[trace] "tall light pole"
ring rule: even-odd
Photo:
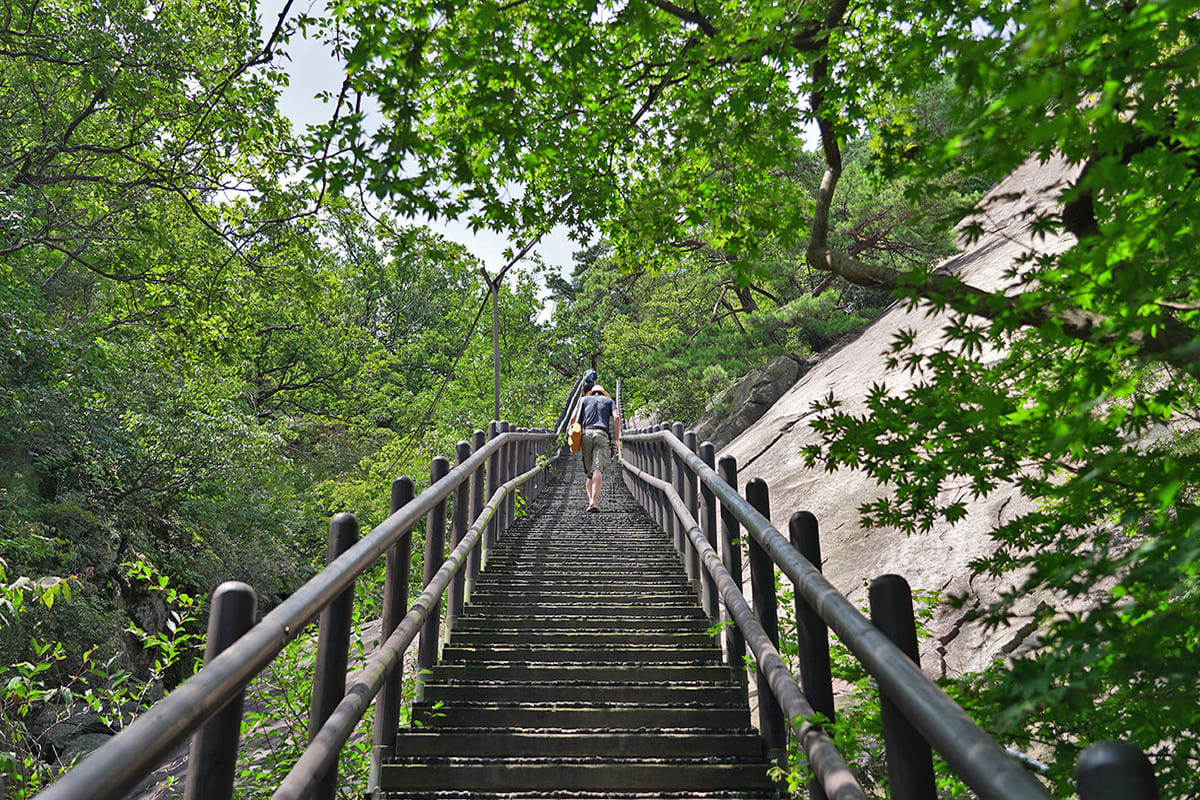
[[[493,419],[500,420],[500,366],[499,343],[499,323],[498,300],[500,288],[504,277],[511,268],[526,256],[536,243],[540,241],[545,230],[532,237],[514,256],[511,250],[505,252],[510,255],[510,259],[493,279],[482,266],[480,270],[492,293],[492,328],[494,373],[493,386]]]
[[[499,328],[498,300],[500,284],[503,275],[502,271],[491,284],[492,298],[492,333],[494,374],[493,389],[493,419],[500,420],[500,381]]]

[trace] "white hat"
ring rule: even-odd
[[[589,390],[588,394],[590,395],[600,393],[606,396],[610,396],[606,390],[600,384],[596,384]]]

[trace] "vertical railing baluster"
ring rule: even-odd
[[[715,552],[719,553],[716,504],[716,496],[708,486],[700,484],[700,525],[706,539]],[[702,604],[712,625],[720,621],[720,608],[716,584],[706,569],[700,569]],[[698,454],[703,463],[711,469],[715,468],[715,447],[711,441],[705,441],[700,445]]]
[[[464,480],[456,487],[453,497],[451,519],[451,532],[449,549],[453,551],[465,535],[468,527],[468,509],[470,489],[470,480]],[[447,605],[446,628],[447,642],[452,633],[455,621],[463,613],[466,573],[461,569],[447,588]],[[461,441],[455,447],[456,465],[462,465],[471,456],[471,446],[469,442]]]
[[[654,522],[662,529],[666,527],[662,498],[658,492],[652,490],[642,483],[639,487],[638,497],[639,501],[649,512]],[[641,469],[649,472],[658,478],[661,470],[661,451],[658,442],[647,442],[642,452],[641,463],[637,466]],[[653,426],[650,430],[654,430],[659,426]]]
[[[1084,750],[1076,764],[1074,772],[1075,781],[1080,800],[1158,800],[1159,795],[1152,766],[1144,753],[1134,744],[1124,741],[1109,740],[1096,743]]]
[[[527,444],[527,469],[531,469],[537,464],[540,446],[540,442],[531,440]],[[529,492],[531,498],[537,496],[540,492],[543,473],[538,473],[531,479]]]
[[[227,800],[232,797],[244,701],[244,690],[231,699],[228,704],[207,721],[192,737],[185,789],[184,800]],[[257,607],[257,597],[252,587],[240,581],[228,581],[219,585],[213,593],[207,631],[204,661],[206,666],[254,625]]]
[[[517,475],[517,457],[518,443],[514,440],[508,446],[508,459],[505,473],[505,482],[509,481]],[[511,527],[514,521],[517,502],[516,489],[506,497],[505,531]],[[517,431],[515,424],[510,422],[506,422],[506,430],[516,435]]]
[[[835,719],[835,713],[827,627],[816,611],[804,599],[798,587],[794,587],[794,607],[796,618],[799,669],[802,689],[811,707],[832,723]],[[818,571],[822,570],[818,526],[815,516],[806,511],[794,513],[789,521],[790,542]],[[819,781],[814,779],[809,781],[809,793],[811,800],[825,800],[826,795]]]
[[[445,555],[446,500],[442,498],[427,513],[422,587],[430,584],[443,563]],[[433,667],[437,660],[442,603],[440,598],[433,605],[420,633],[417,657],[417,699],[423,698],[423,687],[427,671]],[[449,460],[439,455],[431,461],[430,486],[436,485],[449,471]]]
[[[881,690],[881,715],[890,794],[894,800],[934,800],[937,796],[930,744]],[[919,664],[917,637],[910,588],[900,575],[884,575],[874,580],[868,588],[871,622],[915,663]]]
[[[686,506],[693,519],[698,519],[698,477],[690,466],[684,465],[685,479],[685,491],[683,498]],[[702,570],[700,565],[699,552],[685,535],[686,557],[685,564],[687,576],[694,588],[698,593]],[[686,448],[694,453],[697,448],[695,431],[687,431],[684,435],[683,441]]]
[[[349,654],[349,645],[352,622],[354,587],[352,583],[320,613],[320,619],[310,715],[308,740],[310,744],[344,696]],[[340,513],[330,521],[326,561],[328,565],[359,540],[359,526],[354,514]],[[318,800],[333,800],[337,789],[338,769],[336,760],[326,774],[319,777],[312,796]]]
[[[486,491],[485,503],[491,499],[502,482],[500,471],[502,461],[500,449],[498,448],[489,455],[487,460]],[[485,542],[483,560],[486,565],[488,555],[498,539],[500,531],[499,522],[500,513],[495,513],[489,521]],[[501,424],[497,419],[488,423],[487,438],[489,443],[501,435]]]
[[[469,520],[472,525],[482,512],[484,501],[485,479],[485,467],[481,464],[472,474],[470,481],[470,499]],[[464,600],[469,603],[476,582],[483,565],[483,555],[485,547],[481,541],[472,551],[467,566],[467,575],[465,583]],[[472,436],[472,453],[476,453],[485,445],[486,436],[483,430],[475,430]]]
[[[665,482],[673,485],[674,480],[673,469],[673,451],[665,438],[658,442],[657,447],[658,462],[660,472],[659,477]],[[671,541],[678,541],[676,533],[679,526],[668,498],[660,492],[656,493],[661,509],[660,514],[663,520],[661,526]],[[671,434],[671,425],[663,422],[658,428],[663,432],[665,436]]]
[[[749,557],[752,587],[752,605],[762,627],[775,648],[779,648],[778,626],[774,566],[769,555],[753,537],[749,537]],[[756,682],[760,723],[760,730],[769,759],[782,766],[786,763],[786,723],[782,708],[761,668],[756,668]],[[763,517],[770,519],[769,494],[767,484],[760,478],[754,478],[746,485],[746,499]]]
[[[808,701],[814,710],[822,714],[831,722],[835,720],[835,712],[831,672],[828,628],[817,612],[803,598],[799,591],[794,592],[794,602],[797,624],[799,663],[802,687]],[[802,511],[794,514],[789,521],[789,531],[791,543],[818,571],[822,571],[818,524],[816,518],[810,512]]]
[[[739,588],[743,588],[742,556],[740,542],[740,525],[734,513],[722,504],[721,513],[723,544],[722,558],[723,564]],[[748,690],[747,671],[745,664],[746,649],[744,636],[737,625],[730,622],[725,627],[726,645],[730,667],[738,684],[744,693]],[[727,455],[718,459],[718,473],[724,482],[736,491],[738,484],[736,460],[733,456]]]
[[[394,757],[403,693],[404,660],[401,656],[390,675],[386,678],[376,699],[376,710],[373,726],[373,750],[368,779],[368,790],[377,793],[379,789],[383,763]],[[380,641],[386,641],[407,612],[408,593],[411,565],[412,536],[409,528],[385,554],[385,576]],[[389,512],[393,514],[414,498],[414,482],[409,477],[400,477],[392,482]]]
[[[676,492],[681,498],[685,496],[686,480],[684,474],[684,464],[682,458],[672,450],[670,455],[672,462],[673,486]],[[686,568],[687,560],[686,534],[681,524],[675,524],[674,531],[675,547],[680,556],[682,562]],[[672,423],[671,428],[672,435],[681,443],[684,437],[683,424],[677,421]]]

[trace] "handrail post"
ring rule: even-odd
[[[452,504],[452,512],[450,550],[454,549],[466,534],[468,526],[468,509],[470,486],[469,480],[463,480],[455,489]],[[447,616],[446,620],[447,640],[452,633],[455,621],[463,612],[466,571],[460,570],[455,576],[447,590]],[[457,466],[462,464],[471,456],[471,446],[469,442],[459,441],[455,449]]]
[[[470,480],[471,488],[469,518],[472,525],[482,512],[484,501],[485,475],[482,463],[473,473]],[[483,566],[484,543],[482,542],[472,550],[467,566],[465,584],[464,600],[469,601],[479,574]],[[486,444],[486,435],[484,431],[476,429],[473,433],[471,442],[472,446],[472,453],[477,452]]]
[[[794,599],[797,627],[799,662],[802,686],[807,699],[814,710],[822,714],[831,722],[835,720],[835,711],[831,672],[828,628],[817,612],[804,599],[799,591],[794,591]],[[794,513],[789,521],[789,532],[791,543],[818,571],[822,571],[818,523],[814,515],[806,511]]]
[[[932,749],[926,740],[886,695],[880,691],[881,719],[885,743],[885,752],[891,797],[895,800],[933,800],[937,795],[932,759]],[[870,621],[915,663],[919,665],[917,637],[910,588],[900,575],[888,574],[875,579],[869,587]]]
[[[775,586],[774,566],[768,552],[751,536],[749,542],[749,557],[752,587],[753,609],[764,631],[775,648],[779,648],[777,605]],[[786,763],[786,721],[781,706],[761,668],[756,667],[756,681],[761,735],[769,758],[781,766]],[[746,499],[763,517],[770,519],[768,484],[760,478],[754,478],[746,485]]]
[[[1108,740],[1095,743],[1084,751],[1077,762],[1074,772],[1075,781],[1080,800],[1158,800],[1159,796],[1152,767],[1146,756],[1136,745],[1125,741]]]
[[[671,541],[678,542],[677,531],[679,524],[667,499],[662,493],[654,492],[660,505],[660,515],[662,519],[662,527]],[[660,479],[669,484],[674,484],[674,474],[672,452],[667,442],[664,440],[657,443],[656,452],[660,473]],[[670,433],[672,426],[668,423],[662,423],[658,428],[666,433]]]
[[[428,513],[425,536],[425,547],[423,571],[423,586],[429,586],[444,561],[445,552],[446,500],[439,500]],[[440,597],[433,605],[420,633],[417,666],[417,700],[422,698],[426,672],[436,664],[439,642],[440,617],[442,603]],[[436,485],[449,471],[449,460],[439,455],[431,461],[430,486]]]
[[[701,529],[709,544],[715,552],[719,553],[717,525],[716,498],[712,490],[706,485],[701,485],[700,490],[701,513],[700,518]],[[701,573],[701,592],[702,604],[712,624],[720,621],[720,607],[716,584],[706,568]],[[705,441],[700,445],[698,454],[703,462],[712,470],[715,466],[715,447],[711,441]]]
[[[651,517],[661,530],[671,531],[668,526],[664,500],[661,492],[656,492],[644,483],[640,481],[637,486],[636,500],[650,513]],[[662,448],[654,441],[648,441],[637,445],[637,461],[634,462],[638,469],[644,469],[656,477],[661,477],[662,469]],[[662,426],[652,426],[652,431]]]
[[[352,621],[354,588],[352,583],[321,612],[310,715],[308,739],[311,743],[344,696]],[[326,564],[330,564],[359,540],[359,526],[354,514],[340,513],[330,520]],[[334,800],[337,788],[338,769],[336,760],[326,774],[320,777],[312,796],[317,800]]]
[[[227,800],[232,797],[241,725],[244,707],[244,692],[240,692],[192,736],[184,800]],[[240,581],[228,581],[219,585],[212,595],[204,658],[206,665],[253,626],[257,608],[257,597],[252,587]]]
[[[742,555],[739,539],[739,522],[732,511],[723,504],[720,509],[724,547],[722,554],[723,564],[741,591],[743,587]],[[743,633],[737,625],[726,625],[725,636],[730,668],[744,695],[748,691],[747,670],[745,664],[746,645]],[[736,460],[732,455],[724,455],[718,461],[718,471],[722,479],[736,491],[738,483]]]
[[[827,625],[796,588],[793,593],[797,636],[797,650],[802,689],[812,709],[821,714],[831,723],[835,720],[835,712]],[[814,515],[805,510],[793,514],[789,521],[789,536],[792,545],[820,572],[822,568],[821,561],[818,524]],[[809,782],[809,795],[812,800],[826,800],[826,795],[820,781],[814,779]]]
[[[526,470],[531,469],[537,462],[539,454],[540,443],[532,441],[526,442],[526,451],[527,463]],[[544,477],[543,473],[537,473],[531,480],[529,484],[529,490],[530,498],[535,497],[540,493],[542,482]]]
[[[498,479],[501,486],[512,477],[509,460],[510,451],[512,446],[511,439],[502,444],[498,452],[499,458]],[[511,494],[504,498],[497,510],[498,525],[497,532],[498,538],[502,538],[508,527],[508,505],[511,499]],[[501,435],[510,432],[510,423],[506,420],[500,420],[498,430]]]
[[[518,474],[518,463],[517,459],[518,443],[513,441],[508,444],[507,455],[508,465],[505,475],[505,481],[510,480]],[[518,490],[514,489],[506,499],[505,530],[511,527],[515,519],[516,501]],[[506,422],[506,430],[515,434],[517,429],[514,423]]]
[[[684,474],[684,463],[681,457],[671,449],[668,454],[673,463],[673,483],[675,491],[681,498],[685,496],[685,488],[686,482]],[[674,530],[675,546],[686,569],[687,538],[681,524],[674,524]],[[677,421],[671,424],[672,435],[678,440],[682,442],[684,437],[683,424]]]
[[[693,519],[698,519],[698,489],[699,481],[698,477],[693,469],[685,467],[684,471],[685,485],[684,502]],[[686,557],[685,565],[688,580],[698,591],[700,578],[702,572],[699,560],[699,554],[689,538],[685,537]],[[687,431],[684,435],[683,442],[686,448],[694,453],[696,449],[696,435],[694,431]]]
[[[373,748],[368,780],[368,793],[375,795],[379,793],[383,762],[394,756],[399,724],[404,665],[402,657],[383,684],[376,700],[376,710],[373,725]],[[412,539],[410,530],[405,532],[387,552],[385,558],[385,576],[380,641],[386,641],[406,613],[411,559]],[[394,480],[391,487],[390,510],[393,514],[413,499],[415,493],[412,479],[405,476]]]
[[[486,499],[490,499],[503,482],[500,474],[502,458],[498,448],[490,454],[487,461]],[[494,514],[489,521],[486,535],[484,539],[485,548],[483,555],[483,560],[486,565],[488,555],[499,537],[499,514]],[[493,420],[488,424],[487,439],[490,442],[501,435],[501,423],[497,420]]]

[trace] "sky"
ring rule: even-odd
[[[290,83],[281,96],[280,109],[291,121],[295,130],[300,133],[310,124],[326,121],[333,110],[333,105],[320,102],[315,96],[322,92],[329,92],[336,97],[343,77],[339,64],[321,42],[296,36],[287,44],[286,51],[290,59],[280,63],[290,75]],[[494,274],[508,262],[503,253],[513,243],[488,231],[472,232],[464,223],[440,222],[429,225],[449,239],[464,245],[473,254],[480,259],[489,273]],[[573,253],[583,248],[570,240],[563,228],[555,228],[534,249],[553,270],[569,276],[573,263]],[[263,0],[260,5],[260,21],[266,36],[274,27],[287,0]],[[301,13],[319,13],[323,7],[323,0],[294,0],[291,9],[291,17]]]

